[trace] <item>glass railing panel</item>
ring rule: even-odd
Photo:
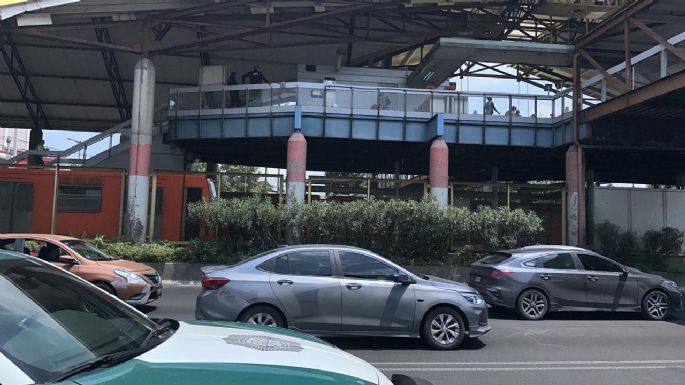
[[[352,88],[337,87],[325,88],[325,101],[326,107],[335,108],[348,109],[352,109]]]
[[[198,91],[194,91],[192,92],[179,92],[178,96],[177,105],[177,110],[180,111],[199,110],[202,104],[201,99],[201,93]]]
[[[483,96],[479,95],[478,96],[472,95],[467,96],[467,102],[463,114],[466,114],[483,116],[484,112],[484,108],[486,100]],[[488,110],[489,112],[489,107]]]
[[[353,108],[358,109],[379,110],[381,107],[379,101],[379,94],[378,90],[372,89],[353,89]]]
[[[247,91],[248,107],[269,107],[272,105],[271,96],[271,88],[261,89],[248,89]]]
[[[302,86],[298,87],[297,94],[297,105],[308,107],[323,107],[324,103],[324,91],[323,87],[312,87]]]
[[[218,91],[203,91],[201,94],[201,103],[202,101],[201,107],[203,110],[216,109],[222,109],[224,105],[224,99],[223,101],[224,93],[222,89]]]
[[[407,112],[431,112],[431,92],[422,92],[408,91],[406,95],[406,108]]]

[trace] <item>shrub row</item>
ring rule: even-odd
[[[677,229],[668,227],[658,230],[648,230],[640,238],[634,230],[623,230],[618,225],[605,221],[595,226],[595,248],[598,253],[611,257],[623,263],[636,265],[648,269],[663,269],[670,268],[674,269],[678,266],[674,257],[681,254],[685,237],[685,233]]]
[[[193,242],[187,253],[202,262],[217,260],[228,261],[273,248],[285,243],[330,243],[351,245],[373,250],[400,263],[415,264],[438,264],[447,262],[451,244],[468,245],[475,249],[488,251],[533,243],[543,229],[541,220],[535,213],[518,210],[481,208],[474,212],[461,208],[441,208],[433,201],[368,200],[343,203],[325,203],[319,202],[289,206],[276,206],[260,197],[192,203],[189,207],[188,220],[206,230],[206,237],[214,240]]]

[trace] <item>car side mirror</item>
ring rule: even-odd
[[[77,261],[74,257],[68,256],[60,256],[58,260],[61,264],[62,263],[69,265],[75,265],[79,264],[78,259]]]
[[[415,283],[414,281],[409,275],[401,273],[391,275],[394,282],[399,283],[403,285],[409,285]]]

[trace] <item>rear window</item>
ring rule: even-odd
[[[506,261],[510,258],[511,258],[511,255],[506,253],[493,253],[493,254],[486,257],[476,262],[477,264],[484,265],[497,265],[502,263]]]

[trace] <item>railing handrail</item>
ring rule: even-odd
[[[524,99],[555,100],[561,97],[565,97],[571,91],[567,90],[551,95],[528,94],[455,90],[433,89],[424,89],[397,87],[385,87],[354,85],[335,83],[286,82],[281,83],[257,84],[229,85],[213,85],[189,87],[170,88],[170,94],[229,91],[289,89],[301,88],[310,89],[327,89],[354,90],[395,93],[405,93],[412,94],[450,96],[452,97],[460,95],[482,97],[490,96],[495,97],[512,97]]]
[[[660,44],[656,44],[655,46],[631,58],[630,65],[634,66],[639,63],[646,60],[663,51],[667,48]],[[598,74],[582,82],[582,88],[586,88],[604,80],[604,76],[602,74]],[[624,61],[607,70],[608,75],[614,75],[626,69],[626,62]],[[675,45],[685,41],[685,31],[679,34],[674,36],[667,40],[671,44]]]

